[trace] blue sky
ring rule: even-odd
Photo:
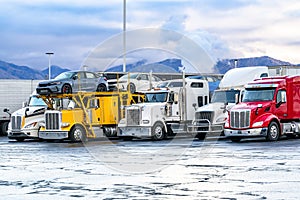
[[[127,0],[127,31],[145,28],[160,28],[169,29],[182,34],[191,39],[201,46],[214,61],[218,59],[261,56],[266,55],[296,64],[300,62],[300,30],[300,2],[296,0],[225,0]],[[25,65],[38,69],[45,69],[48,64],[48,58],[44,53],[50,51],[55,53],[51,63],[59,66],[74,69],[78,68],[83,64],[84,60],[98,45],[122,32],[122,18],[123,0],[71,0],[32,0],[27,2],[19,0],[0,0],[1,5],[0,10],[0,42],[1,46],[0,59],[20,65]],[[153,55],[149,61],[156,61]],[[157,55],[156,59],[163,59]]]

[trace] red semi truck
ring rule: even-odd
[[[242,138],[257,137],[264,137],[269,141],[274,141],[278,140],[280,136],[285,134],[289,136],[293,137],[300,133],[300,76],[286,76],[282,77],[271,77],[258,79],[245,85],[245,89],[243,95],[242,102],[237,104],[228,112],[229,116],[225,125],[224,134],[234,142],[239,142]]]

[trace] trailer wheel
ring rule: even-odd
[[[155,123],[151,130],[152,135],[152,139],[155,140],[160,140],[164,139],[165,135],[164,125],[160,122],[156,122],[158,123]]]
[[[277,141],[279,139],[280,133],[279,128],[277,123],[273,121],[273,122],[270,123],[268,128],[268,132],[266,137],[267,141]]]
[[[1,125],[1,135],[6,136],[7,136],[7,134],[8,126],[9,122],[3,122]]]
[[[75,125],[70,132],[69,139],[73,142],[78,142],[85,141],[86,137],[85,131],[83,127],[81,126]]]

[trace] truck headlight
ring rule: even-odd
[[[44,127],[45,127],[45,122],[39,122],[39,126]]]
[[[258,121],[260,122],[255,122],[253,125],[253,127],[261,127],[263,125],[263,121]]]
[[[71,124],[69,123],[63,123],[65,122],[61,123],[61,127],[64,128],[62,127],[67,127]]]
[[[227,117],[220,117],[222,118],[218,118],[216,121],[217,123],[221,123],[226,121],[227,119]]]
[[[25,126],[24,125],[24,129],[28,129],[33,128],[37,125],[37,122],[34,122],[29,124]]]
[[[142,120],[143,124],[149,124],[151,122],[148,120],[143,120],[143,122]]]

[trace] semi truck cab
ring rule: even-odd
[[[38,139],[39,135],[38,134],[39,128],[40,130],[39,121],[43,121],[44,113],[47,107],[46,103],[41,99],[37,97],[35,93],[30,96],[29,101],[24,103],[23,108],[20,109],[12,113],[10,122],[8,126],[8,138],[10,139],[14,139],[18,141],[23,141],[26,139]]]
[[[285,77],[276,77],[264,78],[248,83],[245,87],[242,102],[232,107],[232,108],[229,112],[229,116],[227,121],[225,124],[225,129],[224,131],[225,135],[235,142],[239,142],[242,138],[253,137],[264,137],[270,141],[277,141],[281,135],[285,134],[294,136],[299,134],[300,126],[300,80],[300,76],[287,76]]]

